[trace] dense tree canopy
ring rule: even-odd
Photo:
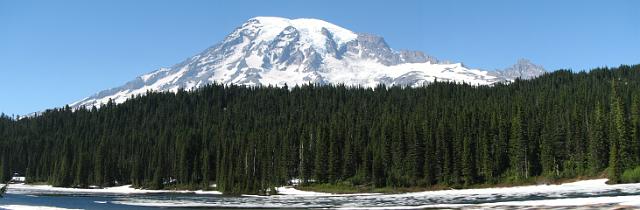
[[[38,116],[16,120],[3,115],[0,119],[0,180],[7,180],[13,172],[24,173],[30,182],[47,182],[56,186],[109,186],[125,184],[155,189],[177,185],[192,188],[206,188],[214,183],[225,193],[265,193],[267,189],[284,184],[296,177],[306,182],[367,184],[379,187],[403,187],[440,185],[459,186],[485,183],[516,182],[540,176],[554,178],[592,175],[607,171],[613,182],[619,182],[622,172],[640,165],[640,65],[609,69],[603,68],[577,73],[561,70],[530,80],[518,80],[512,83],[483,86],[437,82],[418,88],[387,87],[367,88],[337,86],[251,87],[212,85],[192,91],[179,91],[175,93],[148,93],[119,105],[109,103],[100,108],[72,110],[68,107],[46,111]]]

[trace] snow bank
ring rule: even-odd
[[[25,182],[26,178],[27,177],[21,176],[16,176],[12,177],[10,181],[15,182]]]
[[[40,185],[18,184],[11,184],[8,189],[8,193],[27,194],[35,192],[60,193],[95,193],[118,194],[135,194],[158,193],[184,193],[207,194],[223,194],[218,191],[206,191],[170,190],[149,190],[132,188],[131,185],[127,185],[97,189],[68,188],[60,187],[54,187],[50,185]]]
[[[309,191],[304,191],[296,189],[292,187],[284,186],[286,187],[279,187],[277,188],[278,194],[282,195],[286,195],[305,196],[326,196],[331,195],[330,193],[326,193]]]
[[[535,185],[511,187],[490,188],[453,190],[428,191],[394,194],[368,193],[350,194],[335,194],[300,190],[287,186],[277,188],[279,195],[309,196],[362,196],[377,195],[381,197],[432,197],[436,196],[441,197],[468,195],[474,196],[491,195],[508,195],[512,196],[516,195],[543,194],[556,195],[561,198],[562,194],[573,193],[584,193],[596,195],[600,192],[616,190],[627,193],[634,192],[640,192],[640,183],[636,184],[626,184],[610,185],[606,184],[607,179],[594,179],[561,184],[559,185]]]
[[[190,191],[188,192],[192,192],[196,194],[213,195],[219,195],[223,194],[219,191],[208,191],[199,190],[195,191]]]
[[[475,195],[491,195],[498,194],[514,196],[515,195],[544,194],[557,194],[560,198],[562,194],[573,193],[584,193],[596,195],[597,193],[605,191],[618,190],[622,192],[640,192],[640,184],[626,184],[610,185],[606,184],[607,179],[594,179],[556,185],[535,185],[511,187],[490,188],[474,189],[451,190],[433,191],[428,191],[399,194],[389,194],[383,196],[396,197],[405,197],[410,196],[414,197],[427,196]]]
[[[334,197],[340,197],[359,196],[365,196],[382,195],[382,193],[361,193],[339,194],[327,193],[321,192],[307,191],[299,190],[289,186],[282,186],[284,187],[280,187],[276,188],[278,192],[279,195],[284,196],[321,196],[325,197],[329,196]]]
[[[354,206],[345,205],[338,208],[343,209],[412,209],[435,208],[482,208],[506,206],[549,207],[563,207],[597,205],[616,205],[640,207],[640,183],[611,185],[606,184],[607,179],[594,179],[556,185],[539,185],[512,187],[434,191],[430,191],[396,194],[387,194],[374,196],[376,201],[389,201],[397,205],[379,206],[370,206],[366,205],[358,206],[358,203],[353,203]],[[435,201],[435,204],[420,205],[419,201],[426,201],[424,200]],[[633,195],[614,196],[606,195],[618,192],[631,194]],[[495,202],[499,198],[509,198],[515,201]],[[470,204],[460,201],[474,201],[480,204]],[[578,198],[565,198],[577,195],[581,196]],[[419,205],[417,206],[403,204],[415,204]]]

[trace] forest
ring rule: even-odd
[[[28,182],[67,187],[111,186],[129,184],[146,189],[165,189],[169,188],[208,189],[215,183],[216,189],[228,194],[250,193],[270,195],[275,187],[285,185],[293,179],[301,179],[302,185],[316,183],[362,185],[377,187],[427,187],[436,185],[461,187],[482,184],[517,183],[541,177],[552,179],[598,176],[608,176],[610,183],[637,182],[640,163],[640,65],[622,66],[615,68],[599,68],[584,72],[558,70],[533,79],[483,86],[435,81],[423,87],[412,88],[380,85],[374,88],[348,87],[341,85],[307,85],[291,87],[250,87],[214,84],[194,90],[171,92],[149,92],[143,96],[134,96],[123,104],[108,103],[99,108],[93,107],[74,110],[70,106],[48,110],[32,117],[19,118],[2,115],[0,119],[0,181],[8,180],[14,172],[26,175]]]

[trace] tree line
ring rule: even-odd
[[[0,181],[8,180],[13,172],[25,174],[28,182],[46,182],[56,186],[74,187],[107,186],[127,184],[152,189],[178,187],[207,190],[215,182],[217,189],[229,194],[248,193],[266,194],[295,178],[305,183],[344,183],[382,187],[468,186],[477,184],[518,183],[537,177],[566,178],[597,175],[606,173],[612,183],[625,182],[625,172],[640,165],[640,65],[630,66],[623,65],[617,68],[598,68],[587,72],[555,71],[531,80],[517,80],[511,83],[480,86],[436,81],[426,86],[414,88],[378,86],[374,88],[348,87],[341,85],[307,85],[291,87],[249,87],[214,84],[191,91],[163,92],[149,92],[144,96],[136,96],[122,104],[107,103],[101,107],[73,110],[69,107],[48,110],[36,116],[18,120],[4,115],[0,119]]]

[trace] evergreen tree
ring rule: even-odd
[[[9,169],[9,165],[8,164],[7,159],[4,155],[0,155],[1,156],[0,161],[0,182],[4,183],[9,180],[10,180],[11,176]]]
[[[631,119],[630,120],[631,131],[631,135],[629,139],[630,143],[629,144],[630,150],[629,148],[630,158],[630,165],[631,167],[640,165],[640,93],[633,94],[630,110]]]
[[[609,171],[609,178],[610,182],[615,183],[620,182],[620,178],[623,171],[626,163],[625,159],[626,159],[625,155],[628,155],[626,149],[626,133],[624,122],[622,106],[617,94],[617,89],[616,85],[615,80],[612,80],[611,85],[610,113],[610,136],[609,134],[610,144]]]
[[[592,175],[601,171],[606,167],[608,158],[608,146],[606,142],[606,131],[603,107],[600,103],[596,103],[596,107],[593,116],[592,121],[589,126],[590,133],[589,138],[589,166],[591,170]]]
[[[522,110],[518,107],[514,113],[511,123],[510,150],[510,155],[511,167],[516,178],[517,179],[523,179],[528,178],[528,165],[529,163],[527,158],[528,150],[527,141],[525,131],[525,126],[522,117]]]
[[[316,133],[316,148],[315,167],[314,165],[315,173],[315,179],[319,182],[326,182],[329,180],[328,173],[329,166],[328,165],[328,158],[329,142],[325,140],[321,134],[323,130],[319,129]]]
[[[474,183],[476,178],[475,161],[474,162],[475,158],[474,149],[473,151],[474,146],[471,141],[470,137],[465,135],[463,139],[462,163],[464,182],[465,185],[470,185]]]

